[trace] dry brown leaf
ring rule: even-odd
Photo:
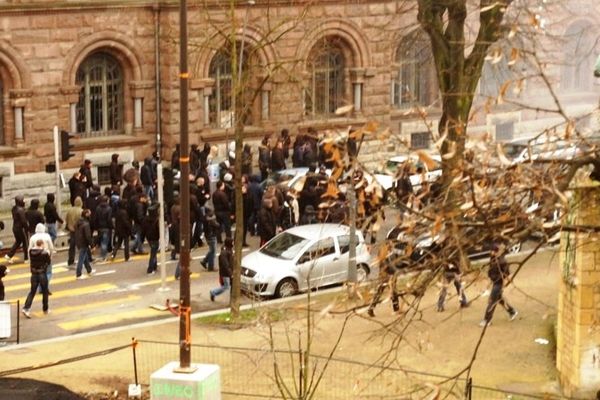
[[[349,113],[353,111],[354,109],[354,105],[345,105],[347,106],[342,106],[336,109],[335,111],[335,115],[344,115]]]
[[[429,170],[433,170],[436,166],[438,163],[424,150],[419,150],[415,153],[418,155],[420,161],[424,163],[428,168]]]
[[[447,152],[441,156],[444,160],[448,160],[452,158],[456,155],[456,142],[454,141],[449,141],[448,148],[448,152]]]
[[[385,140],[389,139],[391,135],[391,131],[389,127],[384,130],[384,131],[377,135],[377,139],[382,141]]]
[[[520,53],[518,49],[516,48],[512,48],[510,57],[508,62],[508,66],[510,66],[514,65],[519,58]]]

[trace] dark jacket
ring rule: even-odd
[[[28,222],[25,211],[24,207],[20,205],[16,205],[12,207],[13,227],[13,231],[26,230],[28,231]]]
[[[123,238],[127,238],[131,235],[132,229],[132,224],[127,209],[127,202],[120,201],[115,217],[115,232],[118,237]]]
[[[222,190],[217,190],[213,193],[212,200],[215,213],[222,212],[231,212],[231,206],[227,194]]]
[[[153,241],[157,241],[160,239],[159,230],[159,218],[155,213],[151,213],[144,217],[142,224],[142,228],[146,238],[149,242]]]
[[[510,274],[508,263],[506,261],[504,255],[496,257],[492,257],[490,260],[490,264],[488,272],[488,276],[490,280],[494,283],[502,283],[504,279],[508,278]]]
[[[259,146],[259,153],[258,162],[260,170],[266,170],[271,167],[271,156],[270,149],[266,146],[263,145]]]
[[[75,239],[76,247],[80,249],[88,247],[92,245],[92,237],[90,223],[87,218],[81,217],[78,221],[76,225],[75,235]]]
[[[278,147],[276,147],[272,150],[271,155],[271,169],[274,171],[278,171],[286,168],[284,155],[283,150]]]
[[[35,247],[29,250],[30,270],[32,274],[42,274],[46,273],[48,266],[50,265],[51,259],[50,255],[46,249]]]
[[[232,278],[234,260],[233,259],[233,254],[232,249],[224,246],[221,250],[218,260],[219,264],[219,273],[220,277],[227,277]]]
[[[73,177],[69,180],[68,184],[70,193],[70,201],[71,205],[74,205],[74,201],[76,197],[81,197],[83,200],[86,196],[86,188],[84,184],[81,180],[74,177]]]
[[[113,229],[112,214],[112,209],[109,204],[105,202],[101,202],[97,207],[94,216],[95,220],[94,224],[94,228],[98,230],[103,229]]]
[[[27,220],[28,228],[28,232],[32,234],[35,233],[35,228],[39,222],[40,223],[44,224],[45,220],[43,214],[38,210],[39,204],[39,200],[33,199],[29,208],[25,213],[25,216]]]
[[[110,177],[111,185],[120,185],[122,181],[122,167],[118,162],[118,154],[113,154],[110,166],[109,168],[110,172]]]
[[[220,224],[218,223],[214,214],[211,213],[206,215],[206,218],[203,226],[204,230],[204,235],[207,240],[215,237],[219,234],[220,230]]]
[[[274,237],[276,233],[276,229],[277,225],[276,218],[273,212],[269,208],[262,207],[258,214],[258,233],[262,241],[267,241]]]
[[[54,194],[50,193],[47,196],[47,201],[44,207],[44,215],[46,222],[50,224],[58,222],[62,223],[64,222],[58,214],[55,204],[54,205],[55,198]]]
[[[91,188],[93,186],[93,182],[91,170],[89,167],[84,164],[84,165],[81,166],[79,171],[82,175],[86,177],[86,182],[83,182],[85,187],[87,188]]]
[[[140,180],[143,186],[152,186],[154,182],[153,183],[152,168],[151,163],[151,159],[152,158],[148,157],[144,160],[144,164],[141,168],[140,173]]]

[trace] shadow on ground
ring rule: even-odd
[[[85,400],[86,398],[70,391],[63,386],[47,382],[28,379],[12,378],[4,378],[0,380],[0,400],[13,400],[17,399],[22,400]]]

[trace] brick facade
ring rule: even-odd
[[[113,1],[80,0],[75,1],[10,0],[0,3],[0,77],[2,85],[2,121],[3,143],[0,147],[1,208],[8,204],[16,191],[38,196],[40,192],[53,191],[54,177],[42,172],[46,163],[52,160],[52,126],[73,131],[73,108],[79,98],[80,87],[76,83],[77,70],[88,56],[101,51],[116,59],[123,71],[123,126],[121,134],[107,137],[86,137],[75,141],[76,157],[61,165],[67,179],[86,157],[92,159],[97,166],[106,165],[112,152],[123,153],[126,162],[149,155],[157,147],[157,132],[160,127],[163,159],[168,159],[178,138],[179,99],[178,76],[178,2],[149,0]],[[254,6],[239,6],[232,21],[229,8],[217,5],[228,2],[189,3],[190,143],[209,142],[222,145],[232,137],[232,129],[216,129],[205,123],[205,96],[212,94],[214,82],[209,76],[210,62],[224,41],[217,28],[229,32],[252,51],[254,63],[273,72],[261,88],[268,103],[268,116],[260,115],[263,105],[259,95],[252,106],[252,124],[246,128],[247,140],[254,146],[265,133],[275,133],[285,126],[294,134],[309,128],[345,127],[375,120],[392,129],[394,141],[366,143],[362,157],[372,168],[394,154],[406,152],[411,133],[435,129],[440,104],[431,107],[425,120],[406,109],[396,109],[391,103],[392,79],[398,68],[394,64],[396,50],[402,37],[416,26],[415,9],[397,1],[342,1],[327,0],[318,2],[273,2],[257,1]],[[312,118],[304,114],[303,92],[308,76],[306,61],[315,45],[325,38],[336,38],[341,45],[345,60],[344,104],[354,104],[358,90],[362,110],[344,118]],[[513,123],[514,136],[536,132],[561,120],[540,111],[524,111],[518,107],[504,104],[483,115],[480,109],[471,128],[472,133],[489,132],[493,138],[498,123]],[[586,112],[597,104],[597,89],[571,97],[576,113]],[[532,89],[533,98],[552,103],[546,92]],[[579,7],[572,12],[594,17],[590,10]],[[160,75],[160,102],[157,102],[157,69]],[[560,76],[560,68],[553,64],[550,76]],[[558,21],[556,35],[562,34],[564,21]],[[258,82],[265,74],[258,72],[252,82]],[[136,118],[136,104],[142,111]],[[16,120],[22,115],[22,129]],[[275,41],[278,32],[285,32]]]

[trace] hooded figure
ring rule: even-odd
[[[17,249],[22,246],[24,254],[24,260],[28,260],[28,221],[26,217],[24,197],[18,194],[15,198],[15,204],[12,209],[13,227],[13,234],[15,238],[15,241],[9,252],[4,257],[10,262],[12,262],[12,258],[16,252]]]
[[[44,206],[44,216],[46,223],[47,231],[53,241],[57,239],[57,222],[63,224],[64,222],[61,218],[57,211],[55,203],[55,195],[52,193],[47,193],[47,200]]]
[[[144,188],[145,193],[149,199],[154,199],[154,183],[152,167],[152,157],[148,157],[144,159],[144,164],[140,171],[140,180]]]
[[[52,268],[51,257],[55,250],[53,243],[53,239],[47,231],[46,226],[42,223],[38,223],[35,227],[35,233],[30,237],[29,242],[29,248],[33,250],[34,247],[36,247],[36,243],[43,243],[42,248],[47,251],[50,256],[50,261],[47,266],[46,270],[47,284],[49,289],[49,283],[51,279],[52,275]],[[49,294],[51,293],[48,288]],[[41,294],[41,287],[40,292]]]
[[[111,155],[110,172],[110,178],[111,186],[114,185],[121,185],[122,179],[122,167],[119,163],[118,158],[119,160],[119,154],[115,153]]]
[[[32,199],[30,205],[29,209],[25,213],[28,224],[28,229],[29,227],[28,233],[33,234],[38,223],[44,224],[45,220],[43,215],[39,209],[39,203],[40,205],[39,199]]]

